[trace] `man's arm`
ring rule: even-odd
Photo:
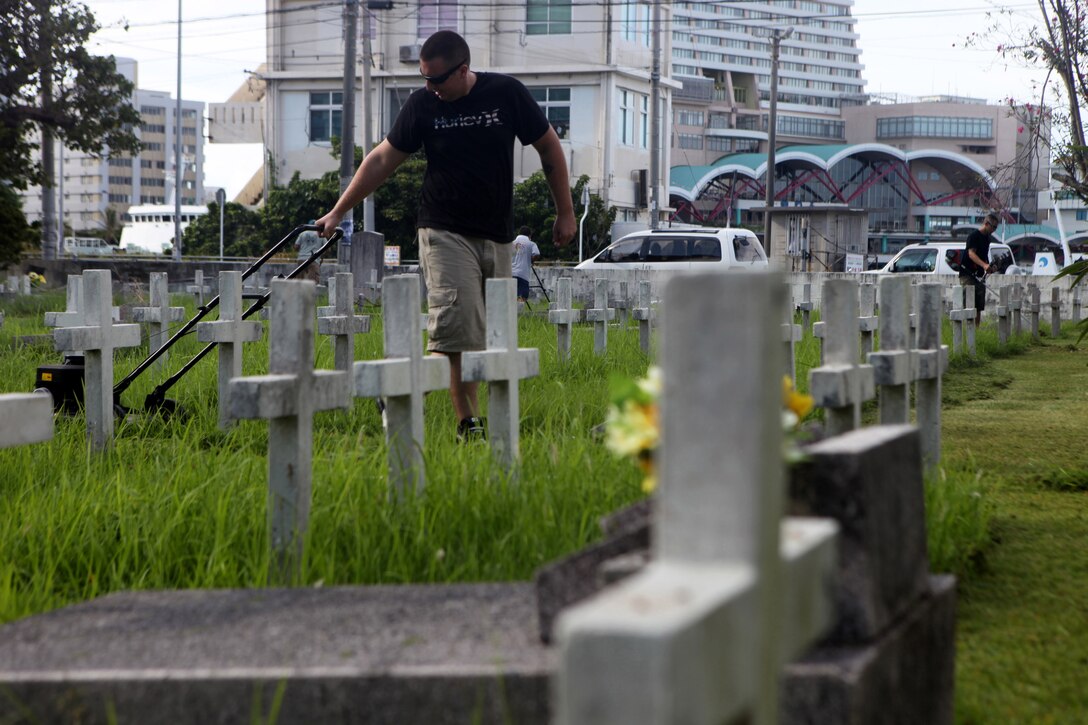
[[[320,228],[322,237],[328,238],[339,225],[346,212],[360,203],[383,183],[409,155],[393,147],[387,140],[383,140],[378,146],[365,156],[348,186],[334,206],[326,215],[315,221],[315,225]]]
[[[967,251],[969,258],[977,265],[983,269],[987,274],[990,270],[990,265],[986,262],[982,260],[973,248],[969,248]]]
[[[570,191],[569,174],[564,153],[559,139],[554,129],[550,125],[547,132],[532,144],[539,155],[543,172],[548,183],[557,211],[557,215],[553,230],[553,243],[559,247],[565,246],[574,237],[576,226]]]

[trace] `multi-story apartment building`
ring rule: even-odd
[[[358,82],[355,109],[356,144],[362,145],[363,113],[369,114],[375,132],[371,144],[383,138],[408,94],[423,85],[417,66],[421,42],[438,29],[454,30],[465,37],[472,51],[471,67],[478,70],[508,73],[524,81],[555,127],[566,152],[572,178],[589,175],[591,190],[619,209],[619,220],[646,219],[646,169],[650,168],[651,86],[650,6],[641,2],[600,3],[589,0],[529,0],[525,2],[480,4],[457,0],[412,0],[388,10],[362,10],[359,33],[369,32],[372,44],[371,87],[365,96]],[[263,84],[263,117],[258,123],[253,117],[254,95],[240,94],[236,103],[212,104],[210,138],[265,142],[270,182],[285,183],[295,171],[309,179],[339,168],[331,153],[331,138],[340,134],[343,71],[342,4],[315,4],[306,0],[268,0],[269,22],[266,66],[259,74]],[[669,80],[669,39],[663,36],[661,99],[663,139],[671,129],[667,113],[675,84]],[[526,178],[540,167],[536,152],[528,146],[515,151],[515,178]],[[663,200],[670,157],[667,148],[663,149],[661,189]],[[362,38],[355,77],[362,76]],[[669,11],[666,5],[662,12],[667,28]]]
[[[731,153],[766,152],[768,139],[773,30],[790,31],[780,43],[777,122],[776,129],[779,145],[841,143],[846,139],[841,109],[862,102],[865,84],[851,9],[854,0],[769,0],[734,2],[678,2],[673,4],[671,69],[673,77],[684,85],[673,94],[672,154],[675,164],[699,166]]]
[[[180,128],[183,171],[181,203],[187,205],[204,203],[203,178],[204,153],[203,142],[204,103],[182,100],[181,124],[176,123],[176,101],[166,92],[136,89],[131,102],[141,113],[141,123],[137,131],[143,147],[139,156],[97,157],[86,153],[66,150],[57,154],[63,172],[55,190],[58,195],[57,213],[63,212],[65,226],[77,232],[95,232],[106,228],[106,209],[112,209],[119,221],[130,205],[174,203],[175,171],[175,136]],[[24,213],[30,223],[41,219],[41,187],[31,187],[22,193]],[[136,61],[129,59],[117,59],[118,70],[133,82],[137,83]]]

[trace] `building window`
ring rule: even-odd
[[[1084,209],[1080,209],[1075,211],[1075,217],[1076,221],[1088,221],[1088,210]]]
[[[148,133],[158,133],[160,134],[165,133],[165,126],[162,124],[155,124],[141,123],[140,128],[143,132]]]
[[[143,149],[150,151],[162,151],[164,147],[162,142],[143,142]]]
[[[622,4],[621,15],[621,33],[623,40],[638,43],[648,47],[650,43],[650,10],[646,4],[635,0],[627,0]]]
[[[457,31],[458,0],[419,0],[419,11],[417,37],[423,39],[428,38],[434,33],[440,30]]]
[[[639,114],[640,128],[640,136],[639,147],[643,149],[647,149],[649,144],[649,96],[640,96],[640,110]]]
[[[530,93],[540,106],[548,120],[555,130],[560,139],[568,138],[570,131],[570,87],[535,87],[530,89]]]
[[[707,149],[712,151],[727,152],[732,151],[732,141],[730,138],[726,138],[715,136],[710,136],[706,139]]]
[[[129,203],[129,195],[109,193],[108,198],[109,202],[114,203]]]
[[[877,139],[917,137],[925,138],[993,139],[993,120],[988,118],[972,118],[921,116],[909,116],[877,119]]]
[[[699,111],[683,110],[677,112],[677,125],[702,127],[705,122],[705,116],[703,112]]]
[[[164,115],[165,110],[163,107],[145,106],[141,106],[140,111],[142,115],[155,116],[159,116]]]
[[[621,145],[631,146],[634,142],[634,110],[632,106],[632,101],[633,93],[626,90],[620,90],[619,94],[618,139]]]
[[[701,150],[703,147],[703,136],[696,134],[689,134],[679,133],[677,136],[677,145],[679,149]]]
[[[329,142],[333,135],[338,135],[342,127],[342,92],[311,92],[309,107],[309,140],[316,143]]]
[[[747,105],[748,89],[745,87],[734,87],[733,92],[734,102],[741,105]]]
[[[526,32],[530,35],[548,35],[571,34],[571,0],[527,0],[527,11]]]

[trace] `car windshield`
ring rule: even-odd
[[[937,249],[915,249],[905,251],[889,265],[888,271],[904,273],[917,272],[934,272],[937,256]]]

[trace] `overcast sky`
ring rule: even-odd
[[[890,0],[855,0],[853,13],[856,18],[867,90],[872,93],[896,93],[916,96],[938,94],[978,97],[995,102],[1007,97],[1031,99],[1033,80],[1042,76],[1000,60],[994,48],[1004,38],[994,36],[971,48],[964,46],[969,33],[987,30],[993,23],[986,15],[998,6],[985,0],[913,0],[909,3],[895,3]],[[246,79],[245,70],[253,70],[264,61],[265,0],[183,0],[183,67],[182,96],[207,103],[222,102]],[[93,52],[136,58],[139,62],[139,87],[173,93],[176,89],[177,11],[176,3],[141,0],[86,0],[103,28],[94,38]],[[206,144],[205,185],[225,187],[231,199],[262,162],[259,145]],[[1036,19],[1036,3],[1020,0],[1001,4],[1014,12],[1011,22],[1026,25]]]

